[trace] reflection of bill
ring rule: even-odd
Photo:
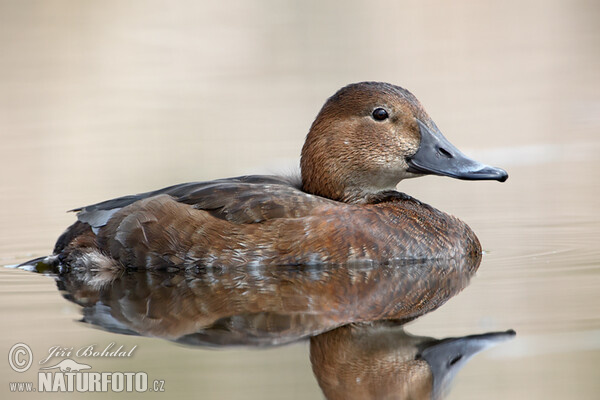
[[[30,347],[23,343],[17,343],[10,348],[8,358],[9,364],[13,370],[20,373],[28,370],[31,366],[33,359],[33,355]]]
[[[415,336],[405,333],[402,326],[384,322],[369,324],[348,325],[311,338],[310,355],[313,370],[321,388],[328,400],[379,399],[388,398],[409,399],[439,399],[445,397],[455,375],[474,354],[515,336],[514,331],[498,332],[439,340],[428,337]]]
[[[437,308],[468,285],[481,260],[481,254],[474,253],[466,257],[446,259],[400,260],[395,264],[321,265],[277,266],[206,267],[190,265],[188,269],[175,271],[137,270],[93,270],[73,268],[56,275],[59,288],[67,293],[65,297],[83,307],[83,320],[112,332],[157,337],[191,345],[212,346],[248,345],[265,347],[285,344],[311,337],[311,360],[320,385],[328,399],[383,398],[396,389],[407,396],[426,394],[432,397],[444,392],[455,373],[478,349],[468,344],[489,343],[513,336],[511,332],[483,335],[493,340],[478,342],[475,336],[441,342],[430,338],[414,337],[403,332],[402,324]],[[361,336],[366,349],[356,348],[363,360],[352,365],[358,371],[367,370],[367,375],[342,374],[344,366],[339,355],[351,356],[356,339]],[[327,370],[350,381],[341,391],[327,384]],[[401,373],[410,370],[409,379]],[[398,362],[389,364],[390,357]],[[393,368],[402,365],[398,371]]]

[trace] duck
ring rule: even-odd
[[[139,268],[156,269],[209,267],[213,266],[304,265],[360,263],[388,263],[414,259],[453,258],[481,253],[481,245],[472,230],[461,220],[396,190],[398,183],[405,179],[431,175],[445,176],[465,180],[493,180],[504,182],[508,177],[506,170],[481,163],[465,155],[447,140],[414,95],[404,88],[384,82],[358,82],[343,87],[326,101],[311,126],[301,152],[301,178],[269,175],[255,175],[180,184],[149,192],[121,197],[74,209],[78,218],[57,240],[52,257],[63,264],[86,268]]]

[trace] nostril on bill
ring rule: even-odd
[[[438,153],[447,158],[453,158],[453,155],[449,152],[443,148],[439,147],[441,148],[438,148]]]

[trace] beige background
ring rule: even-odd
[[[599,253],[600,223],[598,212],[600,157],[600,31],[597,1],[378,1],[253,1],[200,2],[196,1],[0,1],[0,264],[12,264],[51,252],[53,241],[74,218],[64,210],[116,196],[145,191],[180,182],[266,172],[284,173],[295,170],[304,136],[324,100],[346,83],[365,80],[387,81],[409,88],[420,100],[451,142],[480,160],[507,168],[511,176],[507,183],[458,181],[433,177],[401,183],[399,189],[466,220],[478,234],[487,252],[479,273],[469,288],[442,308],[410,325],[410,332],[439,337],[515,328],[518,339],[477,357],[459,375],[450,398],[526,399],[594,398],[600,390],[597,367],[600,363]],[[169,397],[213,399],[317,399],[322,397],[311,372],[305,343],[269,351],[189,349],[158,340],[113,335],[78,324],[79,311],[59,295],[51,279],[19,271],[0,269],[0,353],[5,355],[12,344],[22,340],[39,353],[53,345],[78,346],[93,343],[139,344],[139,351],[131,363],[95,363],[109,371],[123,367],[147,371],[151,377],[166,379]],[[16,374],[0,361],[0,393],[6,394],[7,381],[34,379],[32,374]]]

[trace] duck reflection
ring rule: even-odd
[[[476,353],[514,336],[514,330],[438,340],[428,337],[410,335],[404,331],[402,326],[388,321],[380,321],[376,323],[347,325],[311,338],[310,355],[313,370],[321,388],[328,400],[346,399],[439,399],[445,396],[456,373]]]
[[[437,308],[468,285],[480,262],[479,254],[462,258],[410,261],[384,265],[370,264],[281,267],[266,266],[191,268],[175,271],[116,269],[94,270],[62,266],[55,271],[57,284],[65,297],[83,307],[83,321],[112,332],[157,337],[189,345],[208,346],[248,345],[262,347],[280,345],[311,338],[311,361],[318,381],[327,398],[436,398],[456,371],[473,354],[499,339],[508,337],[511,333],[498,333],[439,341],[429,338],[411,336],[403,331],[402,324]],[[41,272],[45,267],[39,262],[36,269]]]
[[[151,270],[97,270],[70,268],[57,276],[59,287],[67,292],[65,297],[84,307],[84,321],[107,329],[163,338],[188,344],[209,345],[263,345],[268,346],[289,343],[351,323],[384,320],[406,322],[437,308],[466,286],[479,265],[480,256],[453,259],[425,260],[383,265],[330,265],[290,267],[256,266],[195,268],[171,272]]]

